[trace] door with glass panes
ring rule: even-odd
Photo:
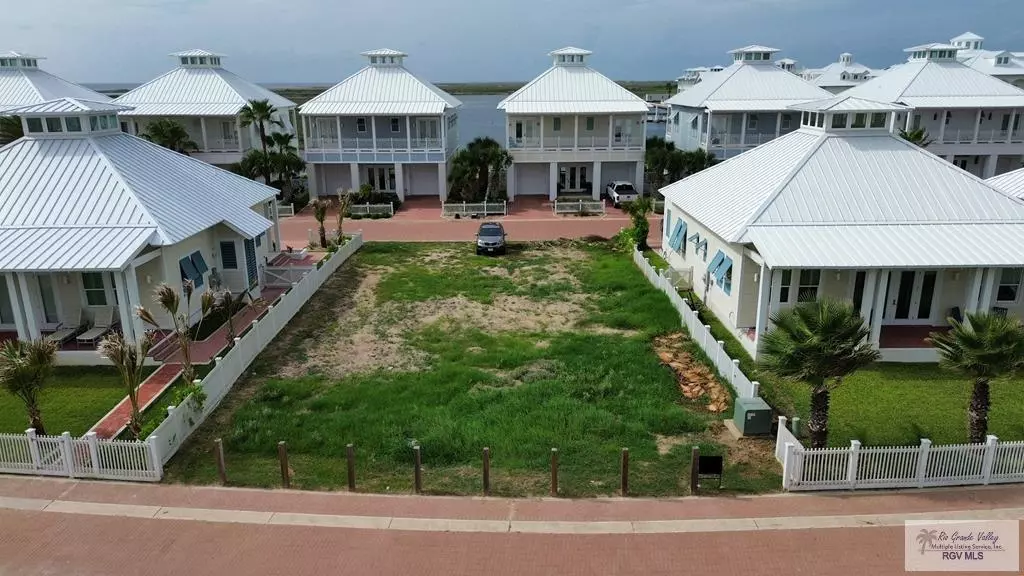
[[[883,324],[927,324],[931,320],[936,303],[935,295],[938,278],[938,272],[934,270],[898,270],[890,272],[887,290],[883,320]]]

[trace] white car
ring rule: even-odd
[[[638,199],[640,195],[631,182],[623,181],[612,181],[606,188],[606,194],[616,208],[620,207],[622,203],[632,202]]]

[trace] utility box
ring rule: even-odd
[[[772,411],[768,404],[761,398],[736,398],[733,423],[743,436],[769,435],[771,431]]]

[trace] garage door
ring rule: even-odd
[[[439,196],[438,169],[439,164],[403,164],[403,176],[406,180],[407,195],[412,196]]]
[[[513,165],[516,170],[515,177],[516,195],[536,195],[549,196],[549,164],[545,163],[521,163]]]
[[[602,172],[601,176],[603,181],[602,188],[612,181],[624,181],[633,183],[636,176],[636,162],[606,162],[602,164]]]

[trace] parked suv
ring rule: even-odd
[[[489,254],[506,254],[506,235],[502,225],[496,222],[485,222],[480,225],[476,237],[476,255]]]
[[[606,189],[606,194],[616,208],[620,207],[622,203],[633,202],[639,198],[639,194],[632,183],[624,181],[614,181],[609,183]]]

